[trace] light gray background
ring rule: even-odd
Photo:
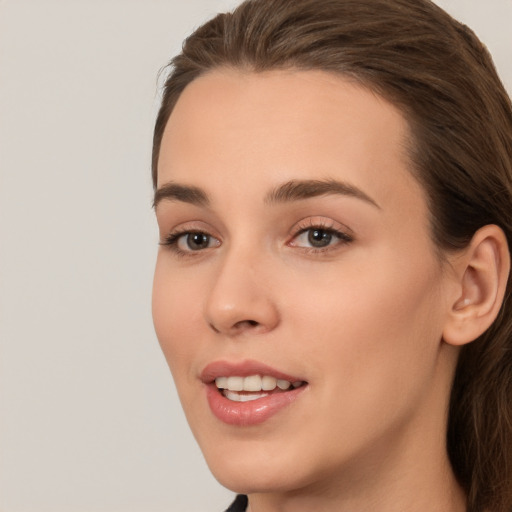
[[[223,510],[232,496],[211,477],[187,427],[166,366],[153,332],[150,310],[152,267],[158,242],[152,213],[149,168],[152,125],[158,102],[156,73],[179,48],[181,41],[191,30],[214,13],[234,6],[238,0],[0,0],[0,512],[211,512]],[[440,4],[474,28],[490,49],[508,89],[512,91],[512,0],[439,0]]]

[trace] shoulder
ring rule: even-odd
[[[237,496],[233,502],[230,506],[225,512],[246,512],[246,509],[248,504],[248,500],[247,496],[243,495],[237,495]]]

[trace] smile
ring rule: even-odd
[[[215,379],[215,383],[218,388],[227,391],[274,391],[274,389],[278,388],[284,391],[292,387],[297,388],[303,384],[302,380],[291,382],[284,379],[277,379],[269,375],[251,375],[248,377],[218,377]]]
[[[243,402],[261,399],[267,396],[272,392],[282,392],[292,388],[297,388],[303,385],[304,381],[296,381],[292,382],[282,379],[278,379],[272,376],[266,375],[262,376],[258,375],[253,375],[245,377],[240,376],[218,377],[214,380],[217,387],[227,399],[237,402]]]
[[[206,394],[209,407],[216,418],[229,425],[246,426],[260,424],[293,402],[307,386],[307,382],[303,380],[289,376],[256,362],[247,361],[240,364],[234,364],[219,362],[209,365],[202,373],[201,378],[206,386]]]

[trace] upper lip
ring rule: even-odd
[[[246,360],[239,362],[232,362],[219,360],[208,364],[202,371],[200,376],[201,381],[208,384],[212,382],[218,377],[223,377],[236,376],[245,377],[253,375],[265,375],[274,377],[277,379],[285,380],[292,382],[304,381],[303,378],[285,373],[260,362],[253,360]]]

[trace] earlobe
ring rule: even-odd
[[[487,225],[477,231],[468,247],[464,250],[463,255],[457,257],[456,270],[459,282],[458,295],[452,303],[443,332],[443,338],[446,343],[454,345],[463,345],[476,339],[488,329],[497,317],[503,301],[510,269],[510,254],[506,238],[501,228],[495,225]]]

